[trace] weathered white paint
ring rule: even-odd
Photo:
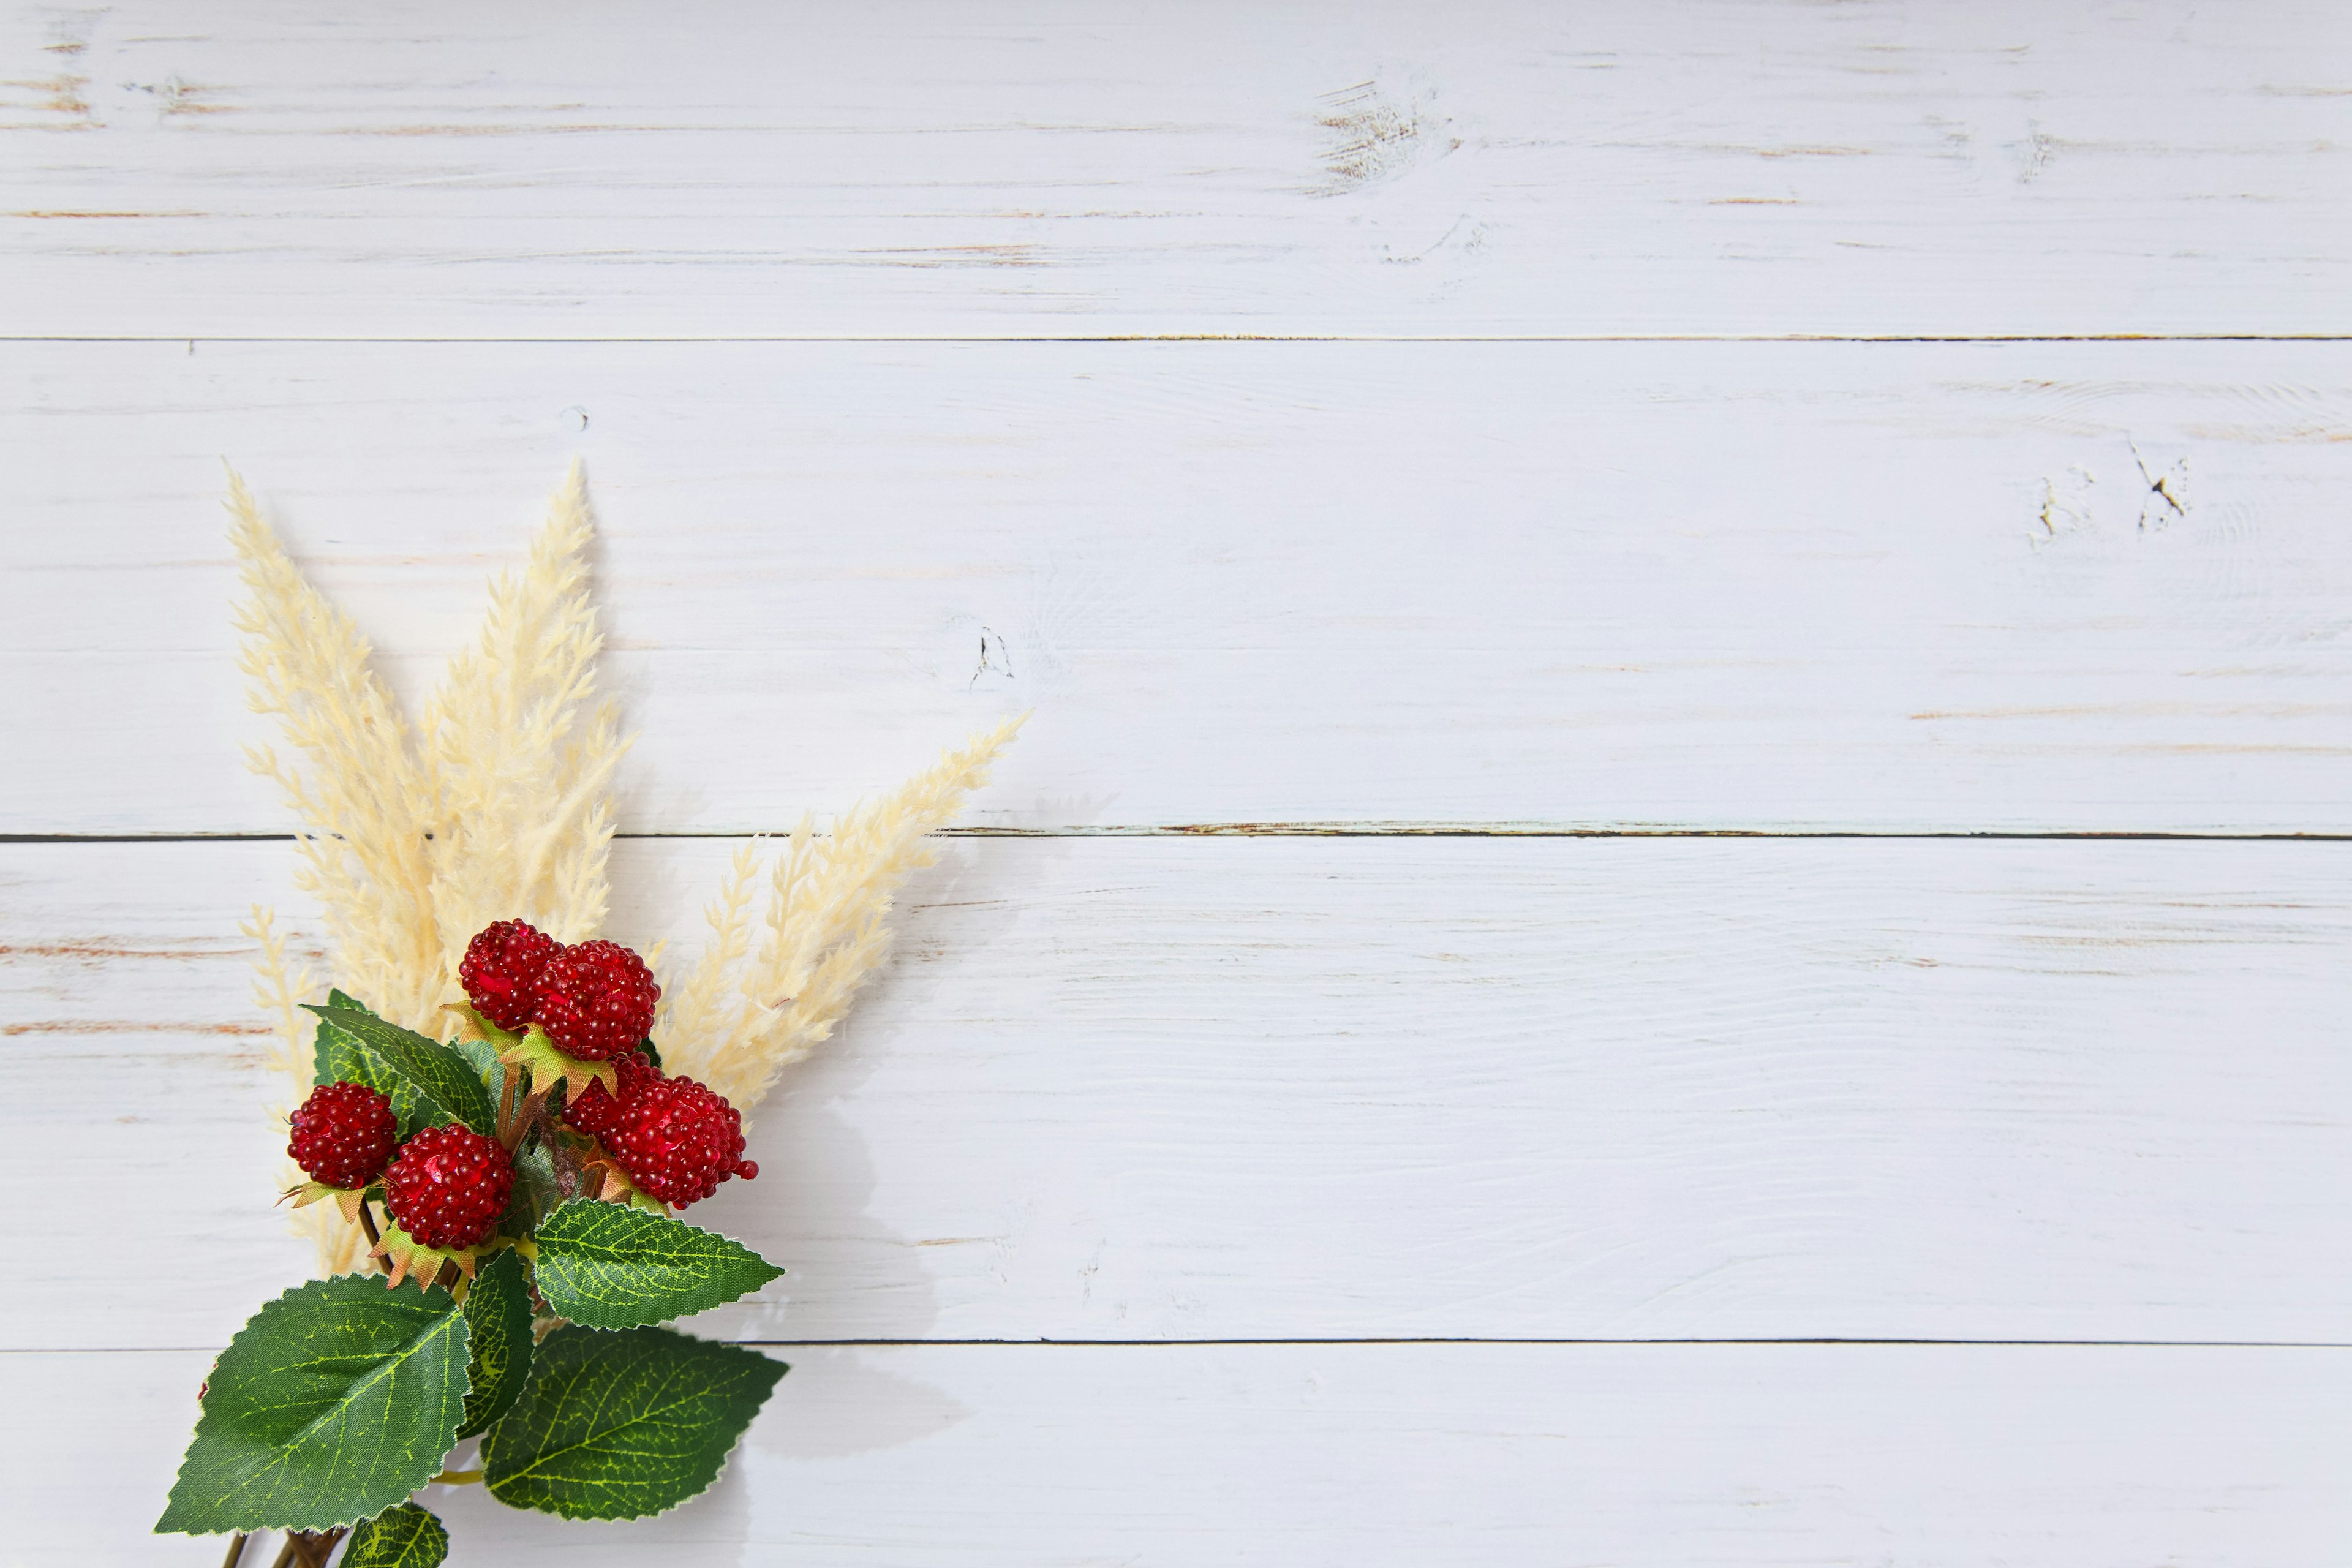
[[[1108,1564],[1623,1565],[1886,1563],[1952,1568],[2003,1563],[2337,1568],[2345,1537],[2343,1458],[2352,1447],[2352,1351],[2267,1348],[1422,1345],[777,1348],[793,1367],[713,1492],[667,1519],[580,1527],[503,1509],[473,1488],[427,1490],[457,1538],[452,1562],[594,1568],[816,1562],[920,1568]],[[12,1563],[215,1563],[220,1542],[154,1540],[130,1479],[169,1473],[194,1414],[206,1352],[0,1357],[0,1394],[20,1416],[0,1426]]]
[[[2347,1538],[2345,962],[2346,844],[1077,837],[1200,824],[2347,834],[2352,343],[1810,343],[1790,336],[2345,335],[2352,25],[2323,4],[1362,7],[348,6],[125,4],[0,7],[0,834],[237,833],[286,826],[239,768],[217,461],[232,457],[411,694],[431,680],[569,457],[586,456],[604,523],[610,676],[642,732],[625,800],[638,830],[733,833],[838,806],[1008,708],[1037,714],[975,821],[1050,837],[961,844],[918,891],[901,957],[846,1034],[764,1110],[761,1180],[700,1210],[792,1266],[782,1290],[705,1323],[730,1336],[934,1342],[806,1349],[718,1493],[664,1521],[585,1531],[444,1497],[464,1562],[2002,1563],[2333,1565]],[[147,1538],[210,1352],[302,1261],[262,1206],[270,1156],[236,915],[288,891],[285,845],[50,843],[0,847],[0,1237],[15,1288],[0,1328],[0,1563],[218,1562],[219,1544]],[[684,936],[727,842],[624,845],[618,934]],[[2179,1342],[1890,1345],[1529,1342],[1856,1336]],[[1109,342],[1122,333],[1391,341]]]
[[[2352,344],[928,344],[203,345],[0,346],[0,451],[21,525],[0,531],[0,728],[25,748],[0,775],[0,826],[22,832],[283,831],[283,807],[243,770],[240,745],[268,731],[244,713],[227,606],[236,591],[218,506],[224,455],[241,465],[295,549],[380,643],[413,698],[475,631],[489,572],[517,561],[569,456],[585,455],[601,518],[610,673],[643,737],[628,764],[626,825],[646,831],[772,829],[905,776],[950,738],[1024,706],[1038,713],[971,821],[1023,828],[1336,821],[1923,830],[2351,831]]]
[[[2352,30],[2326,0],[2124,5],[1829,6],[1717,0],[1675,5],[1196,6],[697,5],[689,21],[659,7],[411,4],[379,11],[141,0],[101,7],[12,6],[0,58],[0,330],[14,335],[867,336],[1145,333],[1666,334],[2305,333],[2352,330],[2342,202],[2352,130]]]
[[[900,959],[836,1044],[790,1079],[753,1129],[762,1175],[692,1211],[792,1270],[761,1302],[696,1321],[715,1334],[787,1339],[1743,1338],[1755,1337],[2336,1341],[2352,1303],[2352,1142],[2341,1009],[2352,940],[2352,844],[1223,838],[964,841],[914,892]],[[284,844],[20,845],[0,848],[1,1125],[16,1156],[71,1190],[121,1191],[150,1239],[110,1263],[87,1250],[88,1215],[44,1205],[13,1219],[21,1298],[0,1327],[10,1348],[215,1345],[307,1263],[268,1208],[275,1162],[238,916],[252,900],[288,899]],[[690,934],[732,845],[666,839],[622,846],[613,930],[638,943]],[[75,1289],[97,1268],[125,1289]]]

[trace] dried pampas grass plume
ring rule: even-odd
[[[757,840],[738,852],[717,900],[705,912],[712,933],[699,962],[658,1020],[656,1038],[674,1041],[678,1068],[744,1108],[761,1099],[782,1068],[804,1058],[831,1035],[856,994],[889,951],[888,915],[905,876],[935,861],[929,836],[953,819],[964,796],[985,782],[990,764],[1024,722],[1024,714],[976,737],[882,799],[856,806],[821,840],[804,816],[771,872],[760,944],[752,949],[751,905],[761,846]]]
[[[595,933],[607,913],[612,779],[626,746],[613,706],[595,699],[593,660],[600,647],[585,560],[593,531],[582,469],[575,460],[520,574],[497,579],[478,644],[456,655],[420,721],[412,726],[370,668],[370,647],[352,622],[301,576],[234,472],[226,505],[247,598],[236,613],[252,709],[277,717],[292,761],[264,746],[249,751],[250,766],[278,784],[298,817],[299,886],[320,900],[332,950],[328,980],[398,1024],[446,1039],[454,1026],[443,1005],[464,999],[456,967],[471,935],[492,921],[520,916],[567,942]],[[889,947],[887,918],[903,878],[933,859],[925,837],[950,821],[1021,721],[978,737],[882,800],[856,807],[821,839],[805,817],[773,868],[756,943],[752,918],[760,841],[740,851],[709,916],[713,936],[687,980],[673,986],[656,1034],[672,1070],[698,1077],[747,1110],[785,1067],[827,1038]],[[298,1104],[310,1088],[310,1054],[297,1005],[313,993],[313,976],[290,973],[268,910],[257,910],[245,931],[257,942],[257,1000],[278,1019],[276,1058]],[[356,1234],[322,1204],[295,1215],[318,1241],[322,1273],[354,1267]]]

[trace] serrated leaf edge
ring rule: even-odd
[[[523,1316],[523,1339],[519,1367],[511,1373],[511,1387],[504,1405],[495,1409],[477,1425],[461,1412],[457,1442],[483,1434],[514,1406],[529,1380],[531,1363],[538,1344],[532,1331],[531,1286],[528,1275],[519,1278]],[[476,1347],[472,1341],[472,1317],[468,1314],[469,1332],[467,1394],[464,1404],[470,1404],[475,1393],[472,1377]],[[523,1259],[529,1259],[528,1243],[518,1241],[509,1246]],[[498,1265],[495,1256],[481,1267],[486,1277]]]
[[[488,1112],[488,1120],[478,1126],[462,1112],[451,1108],[457,1123],[486,1135],[493,1135],[498,1108],[488,1086],[481,1083],[473,1065],[448,1045],[415,1030],[394,1024],[363,1006],[338,1007],[331,1005],[301,1004],[302,1010],[310,1012],[320,1020],[321,1026],[332,1024],[366,1046],[365,1036],[332,1017],[335,1013],[354,1014],[398,1033],[414,1037],[415,1040],[428,1047],[446,1051],[457,1057],[465,1072],[467,1080],[482,1089]],[[427,1099],[438,1099],[427,1089]],[[313,1045],[314,1053],[319,1048]]]
[[[645,1322],[609,1326],[590,1324],[581,1320],[570,1320],[598,1331],[621,1331],[624,1328],[654,1327],[732,1303],[749,1297],[775,1279],[785,1277],[787,1270],[774,1263],[741,1239],[708,1226],[695,1226],[681,1220],[650,1198],[637,1192],[632,1186],[629,1190],[631,1202],[663,1218],[671,1219],[682,1226],[734,1246],[763,1268],[773,1271],[767,1279],[721,1301],[667,1318],[649,1321]],[[588,1199],[574,1198],[558,1205],[541,1224],[540,1231],[573,1204],[585,1201],[601,1202],[615,1202],[610,1198]],[[527,1245],[530,1248],[527,1255],[537,1268],[542,1245],[537,1233],[528,1244],[519,1241],[511,1244],[520,1248]],[[706,1341],[705,1343],[727,1343],[730,1342]]]
[[[595,1190],[583,1194],[593,1201],[639,1208],[662,1217],[677,1217],[667,1205],[643,1191],[609,1153],[599,1148],[595,1153],[578,1162],[583,1176],[593,1175],[598,1179]]]
[[[172,1500],[167,1491],[166,1509],[150,1532],[213,1536],[225,1534],[247,1533],[258,1530],[310,1530],[331,1529],[340,1525],[357,1524],[358,1521],[318,1521],[297,1519],[263,1521],[241,1527],[197,1531],[163,1529],[163,1520],[169,1517],[172,1510]],[[234,1346],[234,1335],[231,1344],[216,1354],[199,1390],[199,1413],[197,1420],[189,1429],[188,1447],[184,1450],[179,1467],[175,1469],[172,1491],[176,1491],[194,1451],[195,1441],[207,1411],[205,1406],[212,1375],[217,1372],[220,1361]],[[290,1287],[262,1305],[238,1331],[242,1333],[271,1310],[279,1308],[310,1286],[321,1281],[313,1279]],[[432,1468],[424,1472],[417,1482],[409,1489],[411,1494],[429,1482],[446,1454],[428,1460]],[[458,1374],[467,1382],[467,1389],[461,1392],[459,1398],[459,1422],[461,1426],[464,1392],[471,1392],[468,1368],[461,1363]],[[463,1313],[454,1308],[449,1314],[470,1332],[470,1324],[465,1324]],[[373,1278],[365,1274],[348,1273],[325,1277],[330,1279],[342,1278]],[[382,1375],[385,1368],[381,1366],[368,1373],[370,1377]],[[397,1359],[404,1360],[415,1352],[413,1347]]]
[[[379,1524],[389,1516],[406,1511],[421,1517],[439,1537],[439,1554],[431,1560],[436,1564],[446,1562],[450,1542],[446,1523],[429,1510],[411,1499],[393,1505],[369,1519],[359,1521],[352,1528],[352,1542],[346,1550],[344,1561],[347,1564],[356,1561],[360,1552],[373,1545],[362,1539],[362,1533]],[[399,1543],[399,1554],[387,1568],[404,1568],[412,1560],[410,1549],[415,1542],[414,1538]]]
[[[570,1516],[530,1503],[513,1504],[491,1489],[485,1478],[485,1491],[503,1505],[522,1511],[536,1511],[572,1522],[625,1522],[664,1517],[712,1490],[726,1475],[736,1453],[742,1447],[751,1430],[784,1376],[792,1370],[791,1365],[753,1347],[720,1341],[707,1341],[667,1328],[655,1328],[655,1331],[668,1333],[700,1343],[723,1345],[755,1354],[777,1366],[779,1371],[733,1442],[723,1454],[709,1480],[701,1489],[681,1497],[657,1511],[637,1514],[587,1514]],[[591,1333],[635,1331],[604,1331],[575,1325]]]

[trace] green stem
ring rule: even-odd
[[[484,1478],[485,1470],[481,1468],[459,1471],[446,1469],[433,1479],[435,1483],[451,1485],[480,1484]]]

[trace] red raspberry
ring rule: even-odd
[[[611,1132],[624,1109],[646,1085],[662,1080],[662,1073],[638,1051],[631,1051],[613,1059],[617,1074],[618,1100],[606,1092],[600,1082],[592,1080],[582,1096],[566,1103],[562,1112],[562,1121],[602,1141]]]
[[[515,1179],[509,1158],[499,1142],[454,1124],[424,1129],[406,1141],[383,1177],[388,1208],[402,1229],[421,1245],[446,1251],[473,1247],[488,1237],[507,1205]]]
[[[683,1207],[708,1197],[730,1175],[751,1180],[758,1174],[756,1163],[740,1160],[745,1145],[739,1111],[722,1097],[689,1078],[669,1078],[648,1083],[622,1104],[610,1132],[602,1139],[607,1150],[638,1188],[671,1206]]]
[[[560,951],[560,944],[526,922],[519,920],[495,922],[472,938],[458,971],[461,982],[474,1008],[502,1029],[517,1033],[528,1027],[539,998],[541,974],[550,960]]]
[[[396,1122],[388,1097],[371,1088],[352,1082],[336,1082],[317,1087],[291,1116],[289,1153],[308,1174],[323,1185],[350,1189],[365,1187],[382,1173],[392,1154],[396,1138]]]
[[[596,940],[560,949],[541,973],[539,1003],[533,1017],[562,1052],[588,1061],[612,1059],[635,1049],[652,1028],[659,989],[643,961],[633,952],[611,941]]]

